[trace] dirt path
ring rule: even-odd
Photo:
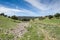
[[[12,32],[15,36],[14,40],[16,40],[16,38],[20,37],[26,32],[27,32],[26,28],[24,27],[28,27],[29,23],[27,22],[22,22],[18,24],[17,27],[12,30]]]

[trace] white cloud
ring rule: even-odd
[[[54,8],[52,9],[59,8],[60,6],[60,0],[52,0],[52,2],[48,4],[47,4],[41,3],[41,0],[24,0],[29,3],[33,6],[43,11],[46,10],[50,10],[48,9]],[[45,2],[46,3],[49,1],[47,0],[45,0]],[[43,1],[44,1],[44,0],[43,0]]]
[[[58,1],[57,1],[52,5],[51,6],[52,11],[56,12],[60,12],[60,0]]]
[[[9,8],[3,7],[5,6],[0,6],[0,13],[4,13],[8,15],[15,15],[13,14],[20,12],[24,12],[21,10]]]
[[[3,7],[0,7],[0,12],[12,12],[10,11],[17,12],[22,12],[22,10],[15,9]]]
[[[59,1],[53,0],[51,4],[47,5],[49,4],[44,4],[40,2],[38,1],[40,0],[24,0],[29,3],[33,6],[34,6],[35,9],[35,7],[38,8],[34,10],[38,10],[39,8],[39,11],[35,13],[35,12],[29,10],[23,9],[19,9],[17,5],[16,8],[16,9],[4,7],[5,6],[0,6],[0,13],[2,13],[2,12],[8,15],[15,15],[13,14],[18,15],[20,15],[18,14],[22,15],[22,13],[28,16],[28,15],[35,16],[40,16],[38,15],[42,16],[40,15],[46,15],[58,12],[60,12],[60,0]],[[23,16],[24,16],[24,15],[23,14]]]
[[[24,12],[22,10],[16,9],[9,8],[1,6],[0,7],[0,13],[3,13],[1,12],[5,13],[9,12],[7,13],[13,12],[11,13],[20,12]]]
[[[32,16],[37,14],[35,14],[35,13],[29,10],[23,9],[19,10],[21,9],[15,9],[9,8],[2,6],[0,6],[0,13],[5,13],[7,15],[11,15],[9,16],[14,15],[20,15],[18,13],[22,14],[23,13],[28,15],[26,16],[30,15]],[[23,16],[24,16],[24,15],[23,14]]]
[[[51,13],[51,14],[54,13],[60,12],[60,0],[52,0],[50,4],[49,2],[46,0],[42,0],[46,3],[49,3],[49,4],[47,4],[41,3],[41,0],[24,0],[29,3],[33,6],[40,10],[40,14],[44,13],[42,14],[45,15]]]
[[[29,10],[23,9],[24,13],[26,13],[28,17],[29,15],[32,16],[37,16],[39,15],[34,12]]]
[[[33,6],[41,10],[45,10],[49,9],[49,6],[46,5],[39,2],[39,0],[24,0],[29,3]]]

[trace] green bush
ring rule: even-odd
[[[51,15],[48,16],[49,20],[50,19],[54,17]]]
[[[0,13],[1,16],[4,16],[4,13]]]
[[[14,15],[11,17],[11,18],[15,20],[18,20],[18,17]]]
[[[59,19],[60,15],[60,13],[57,13],[53,16],[58,19]]]

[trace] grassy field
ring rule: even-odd
[[[16,25],[19,21],[11,19],[6,17],[0,16],[0,40],[13,40],[14,36],[13,34],[9,33],[10,30],[16,27]]]
[[[16,40],[60,40],[60,19],[53,19],[55,18],[51,19],[47,19],[47,18],[43,20],[41,20],[35,19],[34,21],[32,20],[28,22],[30,24],[28,25],[30,26],[26,27],[27,31],[24,35],[21,36],[23,37],[18,37],[18,39]],[[19,21],[11,19],[6,17],[0,16],[0,40],[14,40],[14,35],[10,33],[10,30],[16,27],[16,24],[20,22]]]
[[[27,27],[28,32],[27,33],[23,35],[24,36],[19,39],[20,40],[60,40],[60,24],[59,26],[60,22],[60,19],[50,19],[40,20],[36,19],[35,21],[30,21],[30,24],[28,28]]]

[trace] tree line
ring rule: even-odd
[[[59,19],[60,19],[60,13],[57,13],[53,15],[44,16],[47,17],[50,19],[54,18]]]
[[[5,15],[4,13],[0,13],[0,16],[2,16],[10,18],[16,20],[18,20],[18,17],[16,15],[10,16]]]
[[[41,20],[46,18],[51,19],[53,18],[60,19],[60,13],[57,13],[53,15],[49,15],[42,17],[44,16],[37,17]],[[0,16],[2,16],[10,18],[16,20],[20,20],[17,18],[19,17],[15,15],[11,16],[8,16],[3,13],[0,13]],[[23,21],[27,21],[31,19],[22,19]],[[32,20],[34,20],[33,18]]]

